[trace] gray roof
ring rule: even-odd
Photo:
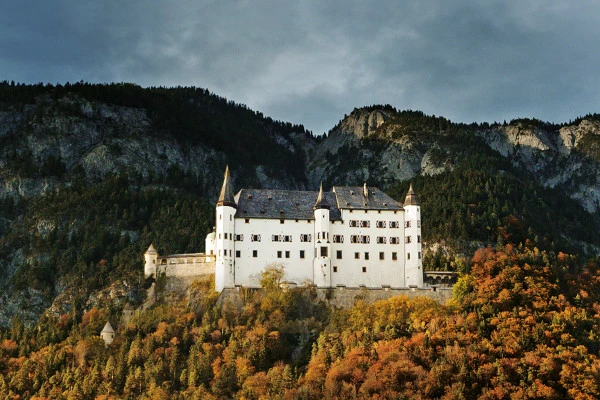
[[[377,188],[373,187],[368,187],[368,196],[364,196],[364,187],[334,187],[333,190],[335,193],[337,200],[337,207],[341,209],[379,210],[402,210],[403,208],[402,204],[398,202]]]
[[[405,199],[404,205],[413,205],[417,206],[419,205],[419,201],[418,197],[414,191],[413,188],[412,183],[410,183],[409,191],[408,191],[406,196]]]
[[[237,209],[236,218],[291,219],[301,219],[310,220],[314,219],[314,208],[319,192],[313,191],[268,190],[260,189],[243,189],[236,195]],[[332,206],[330,213],[330,220],[341,220],[341,215],[339,210]],[[324,192],[325,200],[330,204],[336,204],[335,195],[331,192]]]
[[[218,206],[230,206],[235,207],[233,191],[229,169],[227,164],[224,176],[224,178],[220,194],[217,203]]]
[[[101,333],[115,333],[114,329],[113,328],[110,323],[108,320],[104,327]]]
[[[292,219],[314,220],[314,207],[320,192],[312,191],[270,190],[258,189],[243,189],[235,195],[237,206],[236,218]],[[402,210],[402,204],[396,201],[378,189],[373,187],[368,188],[368,197],[363,196],[363,187],[334,187],[332,192],[323,192],[325,202],[330,206],[330,221],[341,220],[341,209],[380,210]]]
[[[328,202],[327,201],[323,191],[323,186],[321,182],[319,193],[315,204],[313,208],[316,210],[317,209],[329,209],[331,208]]]

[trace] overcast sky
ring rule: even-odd
[[[198,86],[281,120],[300,123],[317,134],[327,131],[355,107],[388,103],[400,109],[420,110],[459,122],[501,121],[519,117],[532,117],[551,122],[564,122],[589,113],[600,112],[600,1],[562,0],[475,1],[459,0],[383,1],[290,1],[104,0],[4,1],[0,14],[0,79],[27,83],[104,82],[132,82],[144,86]]]

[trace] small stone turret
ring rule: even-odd
[[[105,341],[105,346],[109,346],[113,341],[115,338],[116,333],[112,326],[111,326],[110,322],[107,321],[107,322],[102,330],[100,334],[101,338]]]
[[[145,259],[145,264],[144,271],[146,277],[152,276],[156,276],[156,271],[158,260],[158,254],[156,250],[152,243],[144,255]]]
[[[216,249],[216,227],[213,227],[213,231],[207,234],[207,235],[205,239],[205,254],[206,262],[210,262],[210,261],[214,260]]]

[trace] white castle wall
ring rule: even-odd
[[[214,257],[212,258],[207,256],[203,253],[193,254],[171,255],[164,257],[158,257],[159,262],[157,268],[160,273],[164,273],[168,276],[188,277],[206,275],[215,273],[215,266]]]
[[[164,273],[169,277],[193,277],[197,276],[210,275],[215,273],[215,257],[204,253],[181,254],[161,256],[154,252],[145,252],[145,276],[154,276],[155,278],[160,274]]]
[[[404,213],[401,211],[383,210],[379,212],[375,210],[342,210],[342,221],[332,221],[329,226],[330,234],[329,239],[331,266],[330,274],[332,287],[343,285],[351,287],[405,287]],[[235,285],[247,287],[259,287],[261,273],[270,263],[279,263],[285,266],[285,280],[294,282],[299,285],[307,281],[316,282],[313,270],[313,261],[320,245],[314,246],[317,239],[314,220],[288,220],[270,219],[255,219],[235,218],[235,232],[237,239],[234,244],[235,272]],[[351,243],[351,235],[366,236],[370,237],[370,243]],[[292,242],[272,241],[273,234],[279,237],[290,236]],[[334,235],[343,235],[343,243],[334,243]],[[377,244],[377,237],[385,237],[385,244]],[[302,242],[301,235],[310,235],[310,241]],[[386,223],[384,228],[377,227],[378,220]],[[350,226],[351,221],[359,221],[359,226],[355,227]],[[251,239],[253,235],[260,235],[260,241]],[[396,229],[389,226],[391,221],[396,222]],[[363,221],[367,222],[370,227],[360,226]],[[398,239],[396,244],[391,243],[391,237]],[[392,253],[396,253],[396,260],[392,258]],[[305,258],[300,258],[303,250]],[[383,261],[379,256],[383,252]],[[340,250],[341,258],[337,257]],[[368,252],[368,259],[364,256]]]
[[[344,243],[332,243],[332,287],[343,285],[354,287],[364,286],[369,287],[380,287],[384,286],[399,287],[404,287],[404,213],[400,211],[383,210],[379,212],[375,210],[351,210],[343,209],[342,214],[343,223],[339,221],[332,222],[331,227],[332,241],[334,235],[342,235]],[[351,243],[351,235],[369,236],[370,240],[369,244],[361,243]],[[385,221],[385,228],[377,228],[377,221]],[[384,237],[386,244],[377,244],[377,237]],[[390,244],[390,237],[398,238],[398,244]],[[390,228],[390,221],[397,221],[397,228]],[[351,221],[359,221],[359,227],[350,226]],[[369,227],[360,226],[362,221],[368,222]],[[342,252],[342,259],[338,258],[338,250]],[[396,253],[396,260],[392,259],[392,252]],[[383,260],[380,259],[380,253],[383,253]]]
[[[276,262],[284,265],[286,272],[285,279],[299,284],[306,281],[313,281],[313,272],[312,268],[314,256],[314,246],[312,241],[306,242],[300,242],[300,234],[307,234],[314,238],[314,220],[284,220],[283,225],[279,219],[255,219],[235,218],[235,233],[244,239],[235,241],[235,284],[250,287],[259,287],[261,273],[267,265]],[[292,242],[272,242],[272,235],[291,235]],[[252,241],[252,235],[260,235],[260,241]],[[304,251],[304,259],[301,258],[300,251]],[[255,250],[258,257],[252,256]]]

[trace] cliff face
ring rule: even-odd
[[[309,180],[314,187],[320,179],[333,184],[358,184],[364,181],[373,181],[385,188],[397,181],[410,180],[419,175],[433,176],[453,169],[456,163],[475,154],[476,149],[464,147],[458,137],[437,126],[425,128],[383,109],[371,110],[361,109],[353,112],[334,128],[320,146],[308,166]],[[592,214],[600,209],[600,165],[598,161],[597,144],[600,140],[600,121],[583,119],[571,125],[553,126],[516,121],[506,126],[465,126],[460,129],[472,136],[484,139],[480,145],[485,145],[518,167],[531,174],[545,187],[558,188]]]
[[[579,203],[590,213],[597,212],[600,208],[600,179],[598,159],[592,151],[600,139],[600,122],[593,120],[584,119],[574,124],[558,127],[540,127],[517,122],[504,127],[499,126],[488,130],[479,130],[475,133],[483,138],[490,147],[511,160],[513,164],[533,174],[544,187],[558,188],[569,197]]]
[[[27,105],[21,110],[14,109],[0,113],[0,141],[5,144],[0,150],[0,197],[27,198],[43,194],[71,182],[76,176],[83,176],[90,182],[101,180],[110,174],[126,172],[147,181],[157,180],[167,186],[170,173],[176,170],[194,179],[199,185],[197,190],[210,198],[215,198],[224,166],[227,162],[227,151],[220,151],[200,143],[183,140],[162,131],[155,126],[144,109],[119,106],[86,100],[74,95],[56,100],[41,97],[34,105]],[[259,186],[290,187],[304,188],[305,182],[282,170],[276,175],[268,176],[263,165],[250,165],[250,170],[245,172],[241,183],[250,182]],[[276,132],[271,134],[272,140],[286,150],[293,152],[304,152],[305,145],[300,134],[294,141]]]

